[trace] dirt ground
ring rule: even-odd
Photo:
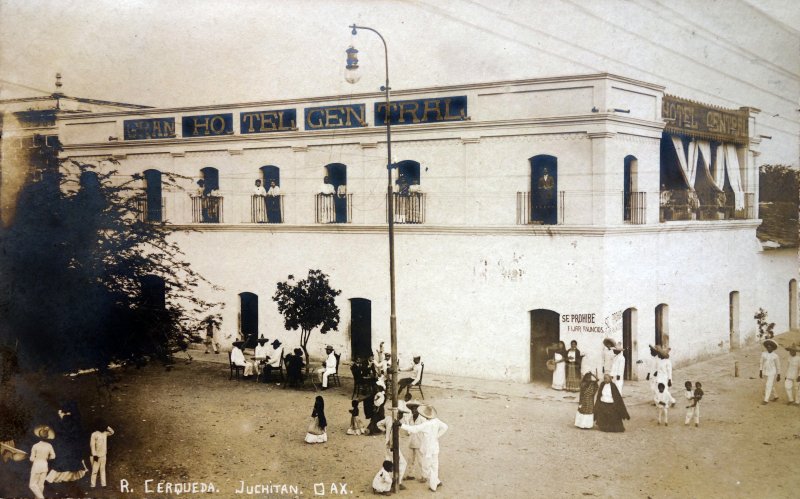
[[[796,468],[800,454],[800,406],[787,406],[782,381],[778,388],[781,401],[760,406],[763,383],[758,378],[759,345],[675,371],[673,395],[680,400],[670,414],[670,427],[656,426],[656,409],[646,401],[646,382],[627,382],[624,395],[631,416],[622,435],[574,428],[576,398],[538,385],[521,385],[431,376],[431,385],[424,388],[426,400],[434,405],[451,430],[441,439],[440,475],[445,485],[435,494],[440,497],[797,497]],[[316,394],[313,390],[295,390],[272,384],[228,380],[228,366],[205,361],[201,353],[190,363],[178,362],[170,373],[158,366],[120,371],[120,380],[110,392],[98,392],[90,376],[63,380],[64,387],[49,386],[49,390],[78,399],[86,421],[102,413],[117,432],[109,438],[108,489],[86,493],[97,497],[162,497],[171,495],[158,491],[158,482],[213,484],[217,497],[243,497],[235,492],[243,485],[273,485],[273,493],[251,494],[257,497],[292,497],[371,496],[371,480],[383,461],[384,436],[347,436],[352,379],[343,378],[343,387],[324,391],[329,442],[317,446],[302,442]],[[32,497],[27,488],[29,463],[0,463],[0,496]],[[683,382],[687,379],[704,381],[701,427],[684,426]],[[400,496],[423,497],[431,495],[423,483],[409,480]],[[88,476],[84,478],[70,494],[88,491]],[[740,378],[733,377],[733,361],[740,362]],[[779,340],[784,345],[799,338],[786,335]],[[121,479],[129,483],[129,493],[120,491]],[[47,496],[60,490],[47,484]],[[788,352],[780,348],[784,367]]]

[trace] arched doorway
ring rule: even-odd
[[[739,291],[732,291],[729,295],[729,335],[730,349],[736,349],[740,347],[739,336]]]
[[[624,174],[623,195],[624,217],[624,221],[630,222],[634,217],[633,209],[638,208],[637,206],[633,206],[631,194],[638,191],[637,179],[638,169],[638,161],[636,157],[631,155],[629,155],[624,158]]]
[[[371,341],[371,300],[362,298],[350,298],[351,316],[351,324],[350,328],[351,336],[351,359],[367,359],[372,352]]]
[[[669,308],[667,304],[659,304],[655,310],[655,344],[661,345],[665,347],[669,347]]]
[[[552,377],[552,373],[546,368],[546,363],[549,358],[548,349],[560,340],[560,314],[554,311],[545,309],[535,309],[530,312],[530,377],[531,381],[551,381]]]
[[[798,297],[797,280],[792,278],[789,283],[789,326],[792,331],[798,329]]]
[[[622,319],[623,353],[625,360],[625,366],[624,379],[629,380],[634,379],[633,374],[633,365],[638,360],[637,349],[638,347],[636,339],[637,310],[634,308],[628,308],[623,313]]]
[[[255,348],[258,337],[258,295],[248,292],[244,292],[240,294],[240,331],[245,343],[244,348]]]

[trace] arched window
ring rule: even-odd
[[[244,292],[239,294],[240,300],[240,311],[239,315],[240,321],[240,332],[245,341],[245,348],[254,348],[258,335],[258,296],[250,292]]]
[[[623,341],[623,354],[625,358],[625,366],[624,379],[629,380],[634,379],[633,374],[633,368],[638,359],[638,343],[637,328],[638,316],[636,308],[631,307],[623,311],[623,333],[622,337]]]
[[[333,194],[329,193],[320,195],[317,195],[317,221],[323,223],[348,223],[351,219],[350,213],[351,209],[351,205],[350,200],[352,196],[348,193],[347,186],[347,169],[346,165],[339,163],[332,163],[325,166],[326,173],[324,183],[332,185],[333,189]]]
[[[396,182],[398,186],[398,192],[402,192],[403,185],[404,186],[420,185],[420,165],[418,162],[411,160],[406,160],[396,163],[398,175]]]
[[[193,221],[204,223],[221,223],[223,215],[223,200],[218,191],[220,187],[218,170],[213,167],[206,167],[201,169],[202,180],[198,184],[198,190],[197,195],[193,199]]]
[[[326,175],[328,178],[328,183],[332,184],[335,190],[338,192],[340,186],[347,186],[347,169],[346,165],[339,163],[332,163],[325,166]]]
[[[262,175],[263,185],[266,190],[269,190],[272,181],[274,181],[276,186],[280,187],[280,171],[279,167],[272,165],[267,165],[260,168]]]
[[[220,187],[219,182],[219,174],[217,169],[213,167],[206,167],[201,169],[201,175],[204,182],[204,187],[205,191],[204,194],[207,194],[214,190],[219,190]]]
[[[539,222],[543,224],[556,224],[558,220],[558,209],[557,158],[549,155],[538,155],[530,158],[531,170],[531,209],[530,213],[532,222]]]
[[[144,221],[153,222],[162,222],[162,175],[160,171],[153,169],[144,170],[145,190],[145,203],[141,210]]]
[[[624,158],[623,200],[624,208],[624,221],[635,223],[644,223],[645,206],[644,193],[638,192],[638,160],[634,155],[629,155]]]

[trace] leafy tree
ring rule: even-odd
[[[797,206],[800,195],[800,170],[795,169],[785,165],[762,165],[759,170],[759,198],[761,202],[783,202],[792,203]]]
[[[764,308],[759,308],[758,312],[753,316],[756,320],[758,328],[758,336],[759,340],[773,338],[774,334],[774,328],[776,324],[768,322],[767,321],[768,312],[763,309]]]
[[[289,275],[287,281],[277,283],[277,289],[273,299],[277,304],[279,312],[283,314],[286,328],[293,330],[301,329],[300,341],[305,357],[307,375],[309,370],[309,357],[307,345],[312,331],[319,327],[322,334],[326,334],[329,330],[335,330],[339,322],[339,309],[335,303],[335,297],[341,294],[341,291],[332,289],[329,283],[327,275],[318,270],[310,269],[307,278],[295,282],[293,275]]]
[[[199,319],[212,305],[196,297],[195,289],[204,279],[185,262],[180,248],[169,240],[170,230],[162,223],[144,222],[138,211],[140,204],[137,176],[120,181],[112,160],[106,160],[98,166],[72,161],[47,169],[41,179],[28,185],[19,196],[14,223],[0,231],[0,344],[14,346],[22,369],[43,369],[53,374],[95,368],[104,376],[112,363],[141,365],[154,358],[168,364],[174,352],[186,348],[199,329]],[[164,174],[163,180],[167,186],[175,184],[175,176]]]

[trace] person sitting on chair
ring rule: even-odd
[[[327,357],[322,367],[316,370],[316,373],[320,376],[320,380],[322,385],[322,389],[325,390],[328,388],[328,376],[336,373],[337,363],[333,347],[327,344],[326,349]]]
[[[421,356],[413,356],[413,363],[411,367],[407,369],[400,369],[400,371],[409,371],[414,372],[414,378],[407,377],[403,378],[398,381],[398,393],[402,391],[405,387],[406,391],[406,394],[410,394],[410,386],[418,385],[421,379],[422,373]]]
[[[252,361],[246,360],[242,348],[245,342],[239,341],[235,341],[231,351],[231,362],[235,365],[244,367],[243,376],[248,378],[254,374],[254,365]]]
[[[305,365],[303,358],[303,352],[301,348],[295,348],[292,354],[287,354],[285,361],[288,381],[288,385],[295,386],[302,384],[303,378],[302,370]]]
[[[269,355],[268,354],[268,359],[264,366],[266,372],[268,376],[272,369],[279,369],[283,355],[283,351],[282,344],[277,338],[271,344],[272,348]]]

